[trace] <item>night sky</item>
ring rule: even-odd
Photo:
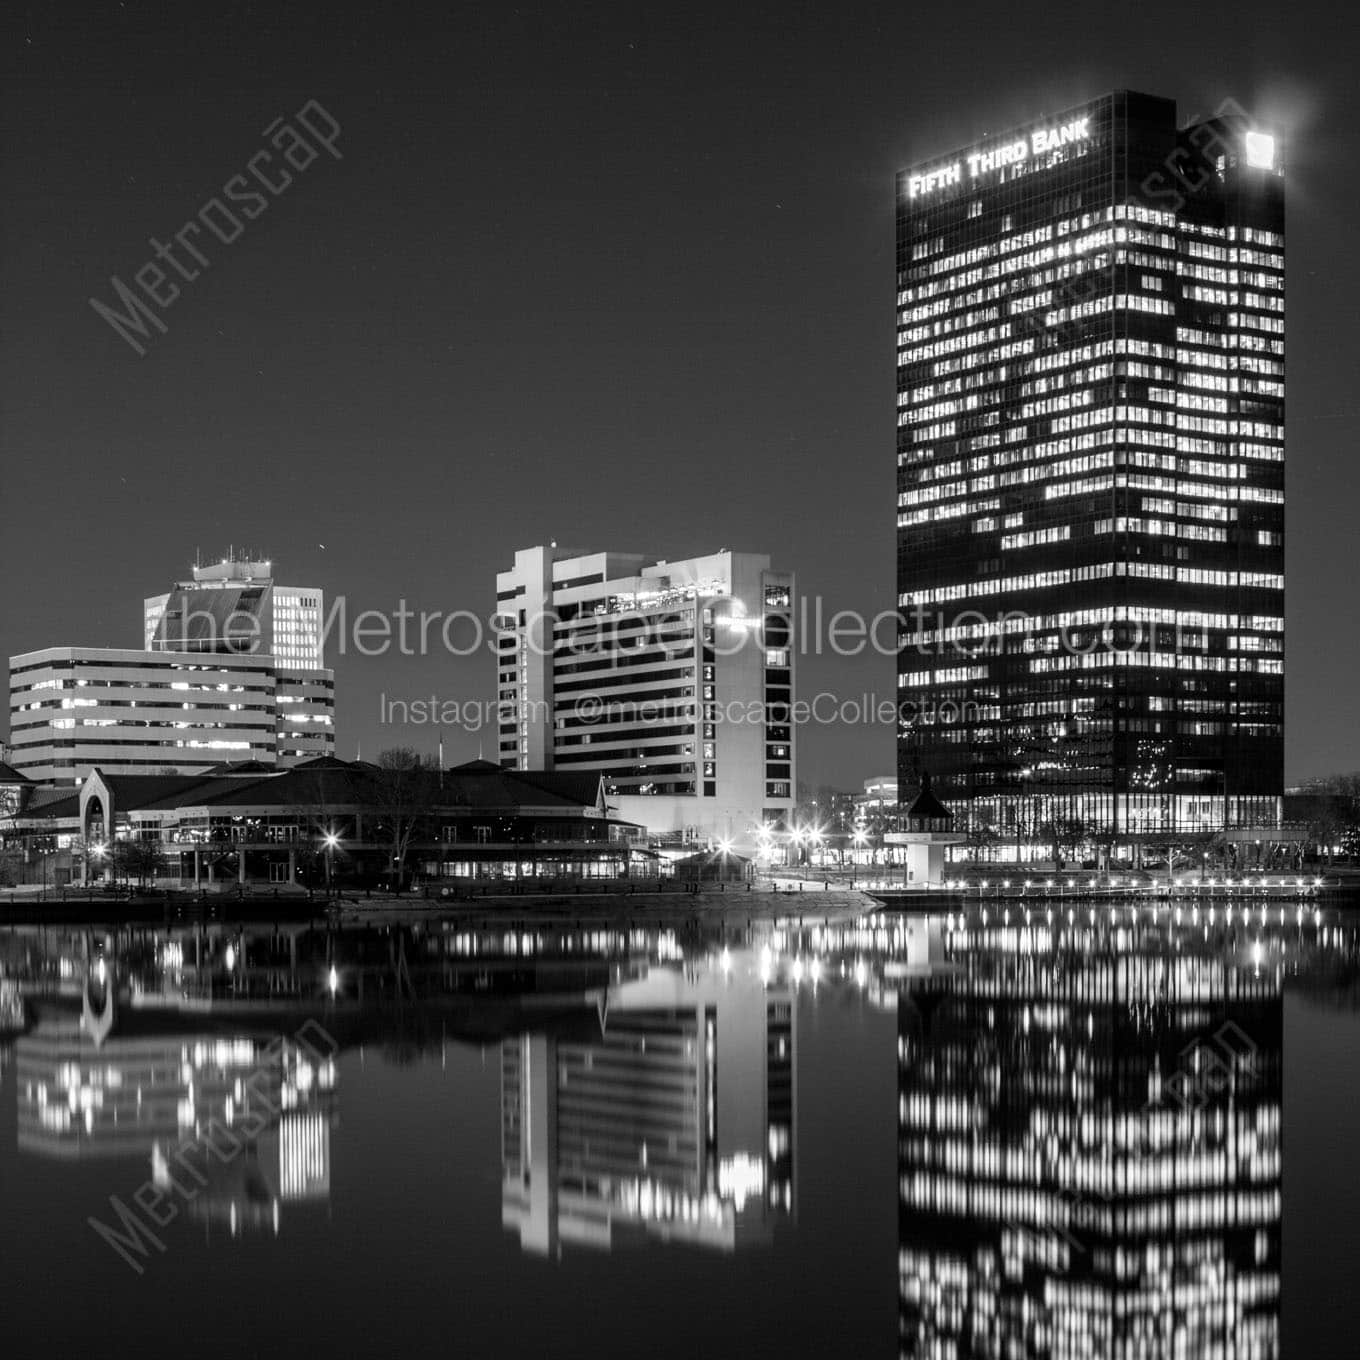
[[[1360,130],[1351,11],[1318,5],[939,5],[429,6],[131,5],[7,7],[3,19],[4,191],[0,657],[49,645],[140,646],[141,599],[234,543],[271,555],[282,580],[346,595],[351,609],[493,610],[495,574],[518,547],[544,541],[678,557],[722,547],[768,552],[830,611],[891,609],[894,590],[893,172],[901,165],[1120,86],[1177,98],[1183,121],[1231,96],[1282,138],[1288,184],[1288,779],[1360,767],[1357,680],[1358,355]],[[168,328],[139,358],[89,307],[151,258],[148,237],[169,238],[309,99],[341,123],[340,160],[321,156],[231,244],[203,243],[210,264],[162,316]],[[491,658],[337,656],[339,754],[409,743],[433,751],[435,729],[380,725],[378,697],[492,698]],[[799,775],[848,787],[895,764],[887,725],[805,730]],[[890,658],[800,660],[800,693],[893,694]],[[449,760],[494,752],[495,737],[443,729]]]

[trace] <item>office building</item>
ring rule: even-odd
[[[319,589],[276,585],[270,563],[230,557],[209,566],[198,566],[169,592],[144,600],[141,649],[49,647],[10,658],[11,764],[36,783],[78,784],[97,766],[107,774],[195,774],[227,761],[291,765],[334,754],[334,675],[324,664],[324,599]]]
[[[143,600],[144,646],[149,650],[189,652],[204,651],[271,656],[274,660],[277,685],[277,758],[283,765],[334,753],[334,674],[324,666],[324,595],[320,588],[282,585],[274,580],[272,562],[232,555],[213,564],[193,566],[190,579],[177,582],[170,592]]]
[[[795,762],[791,706],[794,692],[793,575],[772,569],[766,556],[726,551],[680,561],[652,561],[637,555],[568,552],[549,546],[517,551],[513,568],[497,576],[499,755],[502,766],[524,770],[598,769],[621,818],[644,825],[658,838],[754,849],[762,826],[785,822],[794,806]]]
[[[37,784],[78,784],[96,767],[109,774],[190,774],[227,761],[275,763],[277,747],[277,678],[269,656],[60,647],[17,655],[9,659],[10,711],[10,765]]]
[[[1075,841],[1217,831],[1239,836],[1277,823],[1283,781],[1284,189],[1277,145],[1235,108],[1178,128],[1175,102],[1124,90],[919,163],[897,180],[898,597],[901,614],[899,783],[913,790],[924,771],[966,824],[1024,843],[1064,826]]]

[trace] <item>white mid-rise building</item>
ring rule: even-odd
[[[220,763],[248,761],[287,765],[334,753],[334,675],[324,665],[324,600],[320,589],[276,585],[270,562],[233,557],[192,569],[192,578],[144,601],[141,649],[54,647],[10,657],[11,764],[32,781],[50,784],[78,783],[96,766],[107,774],[197,773]]]
[[[10,765],[37,784],[80,783],[96,766],[107,774],[197,773],[225,761],[259,760],[273,765],[277,758],[278,683],[272,658],[120,649],[55,647],[10,657]]]
[[[517,551],[513,568],[497,576],[499,755],[502,766],[528,770],[600,770],[618,816],[643,825],[658,838],[756,851],[762,828],[784,823],[794,807],[794,577],[771,568],[768,556],[726,551],[669,563],[629,554],[568,552],[549,545]]]
[[[149,649],[182,650],[246,650],[273,655],[281,668],[319,670],[324,668],[324,593],[317,587],[285,586],[274,580],[271,561],[229,557],[208,565],[194,565],[191,579],[177,582],[171,591],[143,600],[144,645]]]
[[[274,580],[272,561],[229,556],[216,563],[193,566],[191,579],[178,582],[170,592],[143,600],[144,645],[150,650],[244,654],[272,657],[278,684],[278,762],[287,764],[334,753],[334,675],[324,664],[324,593],[316,587],[282,585]]]

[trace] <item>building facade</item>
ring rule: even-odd
[[[227,761],[276,762],[278,680],[270,657],[154,651],[61,647],[27,653],[9,658],[10,712],[10,765],[36,784],[77,784],[96,767],[121,774],[193,773]]]
[[[1123,90],[902,171],[897,182],[897,399],[900,787],[914,788],[925,771],[968,826],[1038,840],[1057,823],[1102,840],[1274,826],[1283,785],[1284,187],[1275,143],[1234,107],[1178,129],[1175,102]]]
[[[673,563],[614,553],[578,554],[549,546],[518,551],[513,569],[497,575],[499,756],[502,766],[524,770],[600,770],[621,817],[675,840],[754,848],[761,827],[786,821],[795,802],[793,575],[772,569],[768,556],[725,551]]]
[[[229,556],[214,564],[193,566],[191,578],[176,583],[170,592],[143,600],[144,644],[148,650],[266,655],[273,658],[277,683],[277,760],[286,764],[334,753],[334,673],[326,668],[324,650],[325,614],[324,593],[317,587],[287,586],[274,581],[272,561]]]
[[[78,789],[49,788],[30,791],[17,813],[0,826],[0,849],[9,853],[22,881],[63,883],[143,877],[198,890],[296,887],[357,889],[453,886],[455,880],[555,883],[599,879],[645,879],[658,877],[664,862],[644,846],[642,829],[611,817],[598,773],[518,774],[483,761],[444,770],[427,767],[403,771],[325,757],[285,768],[247,762],[231,763],[197,774],[114,773],[102,766],[82,780]]]

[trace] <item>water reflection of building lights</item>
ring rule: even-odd
[[[791,1141],[794,1109],[794,998],[791,989],[732,985],[711,954],[709,969],[658,968],[612,990],[607,1023],[588,1038],[529,1033],[502,1043],[502,1224],[517,1231],[522,1249],[555,1257],[566,1246],[609,1250],[620,1233],[729,1251],[769,1238],[772,1210],[790,1211],[794,1178]],[[754,957],[735,950],[735,977],[752,980]],[[778,954],[770,950],[764,966],[778,967]],[[763,1066],[764,1082],[750,1079]]]
[[[720,1160],[718,1168],[718,1191],[722,1198],[731,1200],[737,1212],[741,1212],[745,1207],[748,1198],[759,1199],[763,1198],[765,1187],[765,1165],[763,1161],[746,1153],[742,1152]]]

